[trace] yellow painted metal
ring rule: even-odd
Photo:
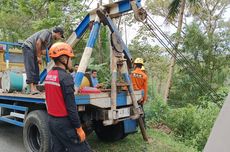
[[[24,63],[16,63],[10,62],[9,61],[8,66],[7,68],[7,63],[5,61],[4,57],[5,53],[4,50],[1,50],[0,53],[0,72],[6,71],[7,69],[11,69],[24,70]],[[16,56],[17,54],[21,56],[22,54],[22,50],[16,49],[9,49],[10,54],[11,53],[14,53]]]

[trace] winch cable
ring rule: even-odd
[[[167,43],[166,45],[164,41],[162,41],[162,40],[156,33],[151,31],[151,33],[155,38],[156,36],[156,39],[160,42],[162,46],[164,46],[169,53],[175,58],[178,60],[180,60],[172,51],[167,45]],[[195,81],[199,83],[200,84],[199,80],[195,77]],[[185,68],[186,68],[185,65],[184,66],[181,62],[177,62],[184,67]],[[206,90],[203,85],[201,85],[202,89],[205,89]],[[148,29],[150,28],[148,27],[147,27]]]
[[[218,101],[219,97],[216,93],[207,82],[207,81],[204,80],[200,75],[200,74],[194,67],[187,59],[179,50],[176,50],[177,54],[179,54],[180,58],[181,56],[182,58],[187,64],[185,68],[188,70],[191,70],[190,74],[191,73],[193,77],[197,77],[199,79],[196,79],[199,84],[203,86],[204,84],[205,86],[208,92],[209,90],[211,94],[212,93],[216,95]],[[148,19],[154,23],[153,25],[155,25],[155,27],[168,42],[174,49],[175,47],[175,46],[172,41],[168,38],[155,22],[153,20],[149,15]],[[188,67],[190,68],[187,68]],[[200,80],[202,81],[199,81]]]
[[[215,93],[215,92],[210,86],[206,80],[201,77],[199,72],[194,67],[181,52],[177,49],[174,50],[179,54],[179,56],[183,58],[186,63],[188,64],[192,71],[193,72],[195,72],[197,77],[200,79],[198,80],[203,80],[200,82],[205,82],[202,84],[206,85],[206,86],[211,92]],[[153,25],[160,33],[167,41],[172,47],[173,48],[175,48],[175,45],[174,44],[168,37],[159,27],[149,15],[148,17],[149,21],[153,23]],[[217,93],[216,95],[218,96]]]
[[[179,64],[183,67],[192,75],[194,79],[197,83],[202,89],[203,92],[206,93],[208,93],[204,91],[207,90],[210,95],[210,96],[214,102],[218,104],[217,101],[219,99],[215,99],[211,93],[215,94],[215,97],[219,97],[216,93],[205,80],[201,77],[199,73],[194,67],[187,59],[179,50],[175,49],[176,53],[182,58],[180,59],[173,51],[173,50],[168,47],[168,46],[160,37],[154,30],[153,28],[155,28],[160,34],[167,42],[172,48],[175,48],[175,45],[168,37],[160,28],[149,15],[147,15],[147,19],[144,21],[141,22],[145,25],[145,26],[148,31],[152,34],[152,36],[156,37],[156,38],[166,49],[176,60],[180,61],[183,59],[187,65],[182,63],[183,62],[178,62],[178,64]]]

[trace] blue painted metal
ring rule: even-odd
[[[8,42],[0,41],[0,44],[7,45],[16,46],[20,46],[21,48],[22,44],[18,43]]]
[[[120,14],[121,13],[123,13],[127,11],[127,10],[131,10],[132,9],[131,6],[130,1],[128,0],[124,1],[121,1],[118,6]]]
[[[84,95],[82,96],[75,96],[75,103],[78,105],[85,105],[90,104],[90,95]]]
[[[20,106],[5,104],[0,104],[0,107],[4,107],[5,108],[17,110],[22,111],[26,111],[29,109],[26,107]]]
[[[95,11],[87,14],[86,16],[82,21],[77,27],[75,31],[76,35],[76,36],[78,39],[82,37],[82,36],[85,32],[89,26],[90,20],[90,16],[94,14],[92,13],[95,13]],[[121,1],[115,2],[118,6],[119,11],[118,13],[121,14],[132,10],[130,0],[123,0],[125,1]],[[91,47],[91,49],[94,45],[98,34],[97,30],[94,29],[98,28],[98,29],[100,28],[100,24],[97,22],[95,22],[94,25],[93,32],[91,32],[92,36],[91,35],[87,44],[87,47]],[[128,59],[129,67],[131,67],[131,62],[132,58],[127,47],[123,41],[122,40],[122,44],[124,48],[124,52],[127,59]],[[44,80],[47,74],[47,70],[45,68],[42,73],[40,75],[40,84],[43,83]],[[141,0],[136,0],[137,7],[140,8],[141,6]],[[117,29],[113,25],[113,31],[117,32],[117,34],[121,37]],[[115,6],[118,7],[115,5],[113,6]],[[105,7],[107,8],[106,5]],[[112,23],[111,20],[110,22]],[[110,12],[109,10],[108,12]]]
[[[2,117],[0,117],[0,121],[8,122],[8,123],[16,125],[22,127],[24,126],[24,123],[19,121],[13,120],[8,118]]]
[[[90,104],[90,94],[88,95],[81,95],[75,96],[75,103],[78,105],[85,105]],[[126,106],[127,104],[127,92],[121,92],[117,94],[117,106]],[[109,100],[108,101],[109,103]]]
[[[94,25],[89,37],[88,41],[86,46],[92,48],[93,48],[97,39],[100,27],[100,23],[96,21],[95,23],[94,21]]]
[[[75,31],[77,38],[80,38],[86,30],[88,28],[90,21],[90,15],[88,14],[82,21],[78,26]]]
[[[22,97],[12,96],[4,96],[0,95],[0,99],[4,100],[19,101],[31,103],[45,104],[45,99],[39,98]],[[75,96],[75,101],[77,105],[88,104],[90,104],[90,94],[88,95],[79,95]],[[119,92],[121,93],[117,94],[117,106],[123,106],[127,105],[127,93],[125,92]]]
[[[144,97],[144,90],[142,90],[141,93],[142,97]]]
[[[9,47],[10,46],[6,45],[6,49],[4,55],[5,61],[5,63],[7,59],[9,62],[9,55],[10,57],[9,52]]]
[[[116,101],[117,106],[123,106],[127,105],[127,93],[125,92],[120,92],[122,93],[118,93],[117,96],[117,103]]]
[[[7,96],[0,95],[0,99],[7,100],[15,101],[19,101],[31,103],[45,104],[45,99],[40,98],[36,98],[22,97],[13,96],[9,96],[5,95]]]
[[[138,8],[139,8],[143,7],[141,5],[141,0],[136,0],[136,4]]]
[[[76,87],[80,87],[82,80],[84,76],[84,73],[80,72],[76,72],[78,73],[76,74],[74,82]]]
[[[136,120],[126,119],[128,120],[124,120],[124,131],[127,135],[127,133],[132,133],[137,131],[137,124]]]
[[[118,12],[114,13],[112,17],[112,18],[115,17],[116,17],[124,13],[128,12],[132,10],[131,5],[131,0],[121,0],[113,3],[114,5],[107,4],[109,5],[103,5],[103,6],[107,11],[111,16],[111,14],[109,12],[116,7],[118,7]],[[136,2],[137,8],[141,8],[141,0],[136,0]],[[95,10],[93,10],[88,13],[92,15],[94,15],[95,14]]]
[[[9,42],[0,41],[0,45],[1,44],[6,46],[5,54],[4,55],[5,61],[8,60],[9,62],[9,55],[10,57],[9,52],[9,47],[11,46],[15,46],[22,47],[22,44]]]
[[[93,46],[94,47],[99,31],[100,27],[100,23],[97,21],[95,21],[93,27],[92,31],[90,33],[89,40],[88,38],[87,46],[84,51],[88,51],[92,51]],[[86,66],[85,68],[82,68],[82,63],[83,60],[80,61],[79,69],[83,69],[82,70],[81,72],[77,72],[75,80],[75,85],[78,89],[79,88],[81,83],[84,76],[84,72],[86,72],[83,70],[86,70]],[[87,58],[91,58],[89,56],[85,56],[85,52],[84,52],[82,58],[89,59]],[[83,64],[87,64],[88,63],[83,63]]]
[[[51,60],[49,56],[49,50],[50,49],[46,48],[46,63],[49,63]]]
[[[46,77],[47,73],[47,69],[45,68],[41,73],[39,77],[40,78],[39,82],[41,85],[44,81]],[[49,56],[49,51],[47,47],[46,49],[46,65],[48,65],[48,64],[51,60]]]
[[[44,81],[48,72],[47,73],[47,69],[44,69],[41,73],[39,77],[40,78],[39,83],[40,84],[42,84]]]

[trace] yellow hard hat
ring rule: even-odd
[[[90,82],[86,76],[84,76],[82,82],[80,86],[80,88],[86,87],[90,87]]]
[[[143,65],[141,69],[143,71],[145,71],[145,67]]]
[[[134,62],[136,64],[144,64],[144,62],[142,58],[136,58]]]

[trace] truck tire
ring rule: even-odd
[[[37,110],[29,113],[25,120],[25,124],[23,130],[23,135],[24,145],[26,149],[27,152],[48,152],[49,150],[49,137],[48,120],[47,122],[48,115],[46,111],[41,110]]]
[[[96,121],[94,124],[94,129],[96,134],[99,139],[103,141],[112,142],[120,140],[126,137],[128,135],[124,133],[124,126],[123,122],[119,122],[118,124],[106,126],[103,125],[102,121]]]

